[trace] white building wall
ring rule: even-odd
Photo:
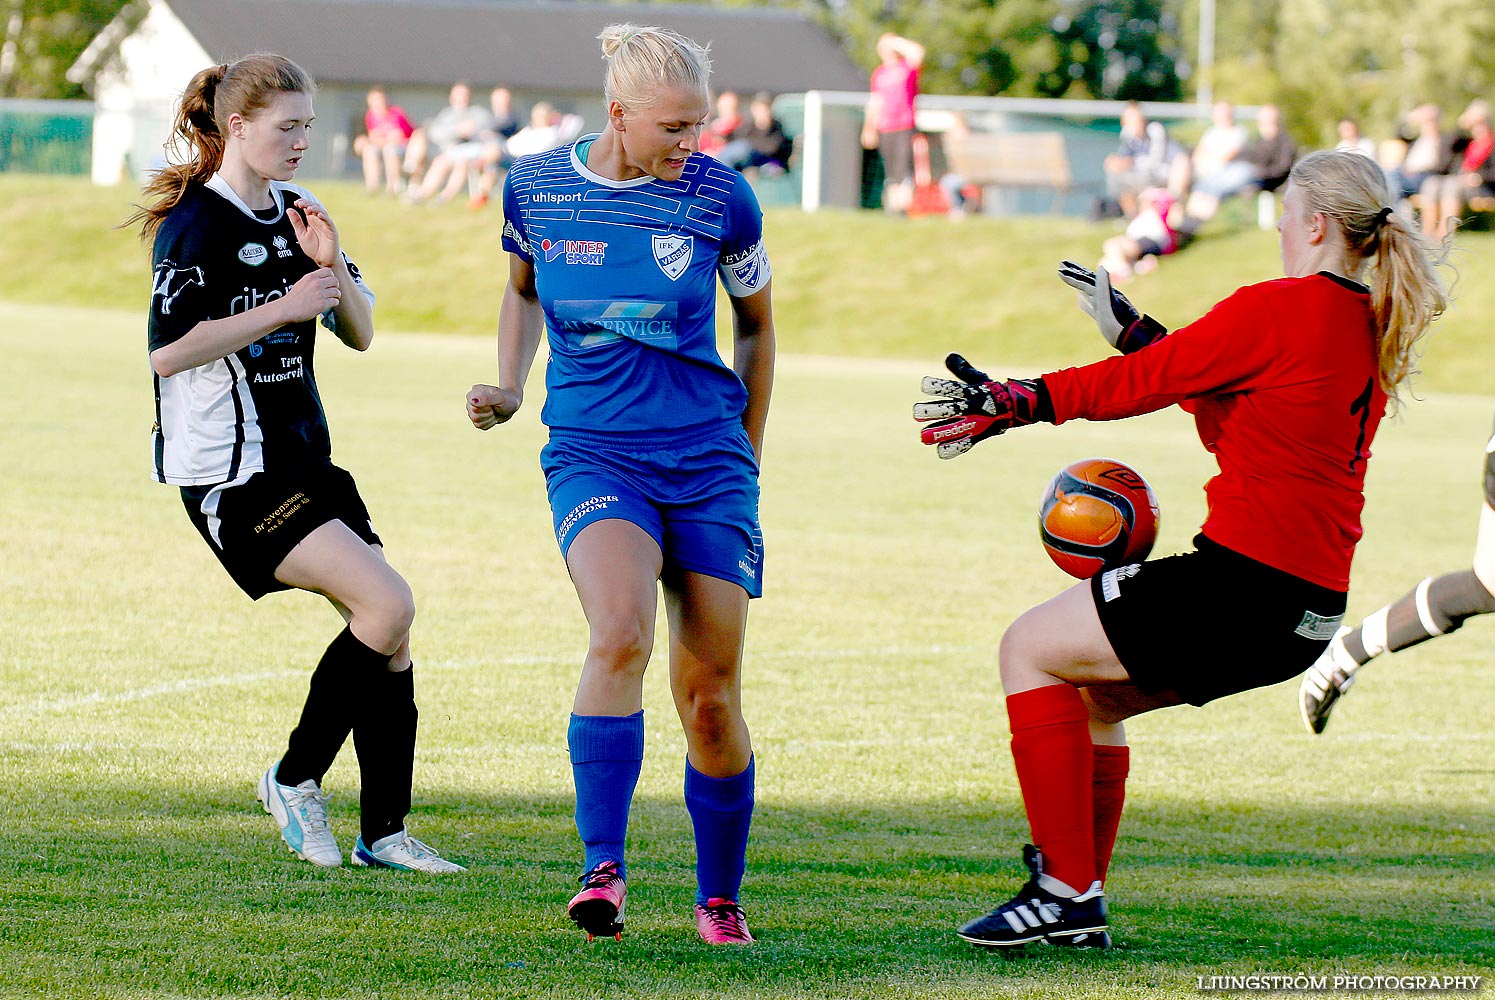
[[[138,181],[143,172],[166,161],[163,145],[170,133],[178,99],[193,75],[214,61],[162,0],[151,0],[149,11],[138,28],[121,42],[118,61],[104,69],[97,78],[94,95],[96,106],[91,174],[94,183],[107,185]]]

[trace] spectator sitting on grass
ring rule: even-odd
[[[1235,121],[1234,105],[1226,101],[1217,101],[1212,108],[1212,123],[1201,136],[1192,155],[1193,183],[1197,185],[1200,181],[1215,177],[1240,154],[1248,139],[1247,129]]]
[[[547,151],[569,142],[580,134],[583,123],[580,115],[559,113],[549,102],[540,101],[531,108],[530,123],[510,138],[507,143],[509,154],[514,159]]]
[[[719,158],[721,152],[734,138],[744,122],[739,110],[739,98],[736,92],[728,90],[717,95],[714,116],[701,132],[699,143],[700,152]]]
[[[418,186],[412,185],[406,196],[409,201],[419,202],[437,196],[437,200],[445,202],[454,196],[465,184],[468,165],[480,157],[483,149],[479,134],[490,124],[491,116],[488,110],[471,106],[471,88],[465,83],[458,83],[451,88],[448,107],[439,112],[425,129],[415,134],[424,136],[424,141],[413,139],[407,155],[407,167],[418,146],[422,146],[421,155],[434,149],[434,155]]]
[[[759,169],[765,176],[777,176],[786,172],[793,149],[792,141],[785,132],[782,123],[772,115],[772,96],[761,92],[755,95],[750,105],[750,119],[735,132],[735,138],[721,149],[718,158],[724,163],[742,172]]]
[[[1423,233],[1434,241],[1444,241],[1472,198],[1488,198],[1495,195],[1495,138],[1489,105],[1484,100],[1474,100],[1457,120],[1462,132],[1452,145],[1442,170],[1426,179],[1421,189]]]
[[[365,133],[354,140],[354,151],[362,159],[366,189],[369,194],[377,194],[381,186],[381,172],[388,194],[395,195],[399,194],[401,182],[401,162],[414,129],[402,107],[388,104],[386,90],[381,86],[375,86],[368,91],[366,98]]]
[[[1453,135],[1446,135],[1441,126],[1441,109],[1434,103],[1425,103],[1414,108],[1408,113],[1399,137],[1406,145],[1400,161],[1388,164],[1387,175],[1394,196],[1399,200],[1418,194],[1427,178],[1438,172],[1449,157]]]
[[[1118,212],[1128,218],[1136,214],[1138,193],[1148,188],[1165,187],[1180,194],[1188,189],[1191,167],[1189,155],[1180,144],[1170,138],[1165,127],[1160,122],[1148,122],[1137,101],[1127,103],[1121,114],[1121,137],[1117,151],[1106,158],[1103,164],[1107,194],[1101,215],[1113,215]]]
[[[1377,151],[1376,141],[1361,133],[1357,122],[1353,118],[1345,117],[1339,121],[1337,128],[1338,141],[1335,149],[1357,152],[1375,158]]]
[[[486,205],[493,189],[513,158],[506,143],[519,131],[519,125],[512,112],[512,95],[507,87],[497,87],[490,93],[491,120],[478,136],[483,147],[481,155],[469,168],[470,208],[476,209]]]
[[[1222,200],[1228,197],[1253,190],[1274,191],[1284,184],[1297,157],[1297,145],[1283,129],[1280,110],[1273,104],[1261,106],[1258,119],[1258,139],[1248,145],[1217,174],[1196,184],[1187,204],[1187,218],[1196,225],[1214,217]]]

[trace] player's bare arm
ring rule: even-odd
[[[334,331],[342,342],[355,350],[364,351],[371,345],[374,334],[372,305],[366,296],[357,292],[357,282],[341,252],[339,232],[325,208],[315,201],[300,197],[286,213],[301,248],[319,267],[330,269],[336,277],[341,293],[340,301],[333,307]]]
[[[760,290],[744,298],[731,297],[734,326],[734,370],[743,381],[748,391],[748,399],[742,420],[757,459],[761,465],[765,430],[771,394],[776,353],[775,333],[772,312],[771,281]]]
[[[334,309],[343,297],[340,284],[332,269],[320,268],[305,275],[282,297],[230,317],[200,322],[184,336],[151,352],[152,369],[163,378],[224,358],[282,327],[315,318],[330,309]]]
[[[522,405],[525,384],[544,331],[544,317],[536,289],[533,265],[517,255],[510,254],[510,276],[502,302],[499,321],[499,385],[476,384],[469,390],[466,400],[468,418],[479,430],[487,430],[510,419]]]

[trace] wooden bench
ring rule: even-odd
[[[1055,196],[1051,211],[1058,212],[1065,195],[1076,189],[1064,136],[1057,132],[1027,132],[977,133],[948,134],[943,137],[945,154],[951,169],[967,183],[984,187],[1053,189]]]

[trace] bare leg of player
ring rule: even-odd
[[[568,915],[589,937],[610,936],[621,939],[625,917],[627,868],[624,852],[631,801],[642,766],[644,746],[643,678],[652,650],[662,556],[657,542],[639,526],[619,518],[593,522],[582,529],[568,549],[567,564],[589,625],[589,644],[569,723],[568,738],[576,796],[576,824],[585,851],[581,889],[568,903]]]

